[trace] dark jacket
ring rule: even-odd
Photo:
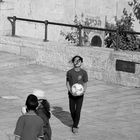
[[[38,116],[39,116],[43,119],[44,123],[44,127],[43,125],[44,131],[44,140],[51,140],[52,132],[49,120],[51,116],[51,115],[50,111],[45,109],[46,108],[40,107],[42,108],[38,108],[37,111]]]

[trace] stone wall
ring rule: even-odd
[[[0,2],[0,35],[11,35],[11,33],[12,29],[11,24],[8,20],[7,17],[9,16],[13,16],[14,14],[14,3],[11,1],[4,1]]]
[[[105,26],[105,19],[106,19],[110,22],[114,21],[114,17],[117,13],[118,19],[122,14],[122,12],[124,7],[128,9],[130,8],[127,3],[127,1],[123,0],[124,1],[119,0],[115,1],[111,0],[104,1],[106,0],[69,0],[71,1],[65,0],[34,0],[3,0],[5,1],[0,3],[0,27],[2,27],[0,33],[3,34],[9,34],[9,29],[11,28],[10,23],[7,19],[7,16],[16,16],[21,18],[25,18],[39,20],[44,20],[42,21],[48,20],[54,22],[59,22],[73,24],[73,21],[76,14],[80,20],[82,12],[84,16],[84,20],[86,18],[94,19],[99,18],[101,21],[101,25],[97,27],[101,27],[104,28]],[[44,37],[44,24],[33,23],[29,22],[17,21],[16,24],[16,34],[20,36],[25,36],[37,38],[41,38],[40,39]],[[65,31],[67,32],[70,28],[58,26],[49,26],[48,35],[48,39],[54,41],[65,41],[63,37],[59,35],[61,31]],[[104,34],[100,34],[102,41],[104,37]],[[119,10],[116,9],[117,1],[118,1],[118,8]],[[92,25],[95,26],[97,25]]]
[[[67,70],[73,66],[69,62],[74,55],[81,55],[84,59],[83,67],[87,70],[89,75],[89,79],[93,79],[93,78],[104,81],[123,85],[128,86],[140,87],[140,53],[138,52],[119,51],[115,51],[111,49],[96,47],[79,47],[73,46],[69,44],[62,44],[58,42],[44,42],[41,40],[34,39],[22,37],[15,37],[1,36],[0,39],[0,51],[4,51],[28,57],[35,59],[36,63],[62,70]],[[131,73],[120,71],[116,71],[116,59],[134,62],[136,62],[135,67],[135,73]]]

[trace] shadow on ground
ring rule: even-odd
[[[62,107],[54,106],[51,108],[54,110],[51,111],[54,116],[58,119],[65,125],[69,127],[73,126],[72,125],[72,119],[70,113],[66,111],[65,110],[64,112]]]

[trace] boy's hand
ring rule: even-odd
[[[44,140],[44,137],[38,137],[38,140]]]
[[[19,136],[15,136],[15,140],[20,140],[21,138]]]
[[[21,112],[23,115],[27,113],[27,109],[26,106],[23,106],[21,110]]]
[[[72,89],[71,87],[68,91],[72,94],[74,93],[72,93]]]

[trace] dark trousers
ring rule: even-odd
[[[69,95],[69,106],[71,114],[71,115],[73,122],[73,127],[76,127],[77,129],[80,120],[81,108],[82,108],[83,100],[84,96],[74,97],[73,97]]]

